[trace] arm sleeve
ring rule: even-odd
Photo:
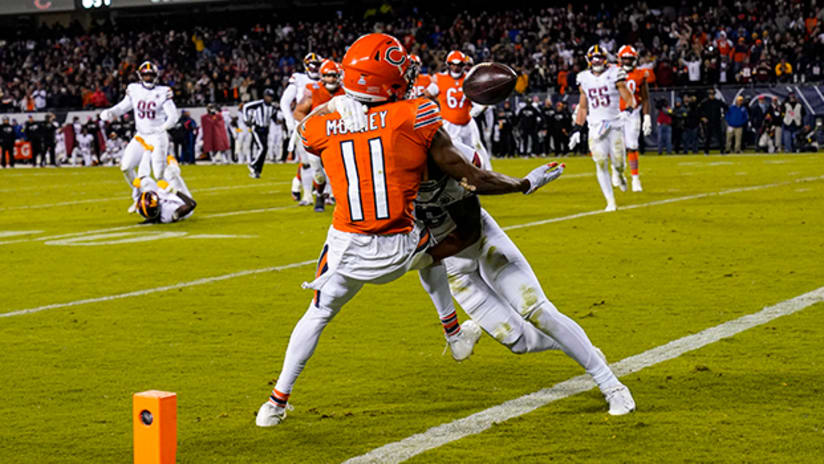
[[[132,101],[128,91],[127,92],[123,99],[116,105],[110,108],[109,112],[116,117],[119,117],[133,109]]]
[[[292,130],[296,123],[292,114],[291,105],[296,98],[297,94],[297,87],[293,84],[289,84],[282,95],[280,102],[280,107],[283,113],[288,130]]]
[[[415,112],[415,116],[412,122],[412,130],[413,138],[419,142],[428,149],[436,132],[443,124],[439,108],[435,103],[428,99],[417,99],[417,105],[409,107]]]
[[[161,127],[165,132],[175,126],[179,118],[179,113],[172,99],[167,99],[163,104],[163,109],[167,116],[167,119]]]

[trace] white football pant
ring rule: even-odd
[[[489,155],[485,148],[481,142],[480,132],[474,119],[470,119],[468,123],[464,125],[457,125],[445,120],[443,122],[443,126],[452,139],[460,142],[473,148],[482,158],[483,164],[491,170],[491,163]]]

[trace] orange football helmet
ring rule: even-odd
[[[638,54],[634,47],[630,45],[624,45],[619,49],[618,54],[618,60],[621,65],[626,72],[629,72],[633,70],[637,64],[638,58]]]
[[[340,85],[340,79],[342,71],[339,65],[332,60],[326,59],[321,63],[320,70],[321,78],[325,87],[331,92],[336,91]]]
[[[465,54],[458,50],[453,50],[448,53],[445,60],[449,73],[453,78],[458,79],[463,73],[465,68],[467,57]]]
[[[342,85],[346,93],[355,99],[364,102],[380,102],[394,100],[399,100],[405,98],[416,76],[416,67],[411,65],[405,49],[399,40],[392,36],[380,33],[371,33],[360,37],[351,45],[344,56],[342,61],[343,73]]]
[[[418,55],[416,54],[410,54],[409,56],[409,60],[413,63],[420,67],[421,65],[422,67],[422,61]]]

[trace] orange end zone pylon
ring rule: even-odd
[[[174,464],[176,460],[177,434],[177,399],[175,393],[152,390],[133,394],[133,425],[134,447],[134,464]]]

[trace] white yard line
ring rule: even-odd
[[[159,287],[108,297],[103,297],[42,306],[5,313],[0,313],[0,317],[7,317],[63,307],[108,300],[114,298],[120,298],[158,292],[216,281],[274,270],[293,268],[315,263],[312,259],[298,263],[293,263],[278,267],[270,267],[244,271],[187,282],[180,283],[173,286]],[[807,177],[784,182],[736,188],[719,191],[685,196],[626,206],[620,209],[633,209],[709,197],[762,189],[824,179],[824,175],[816,177]],[[508,230],[529,227],[575,219],[605,213],[603,210],[597,210],[522,224],[512,225],[502,228]],[[146,226],[142,224],[107,229],[39,238],[34,240],[52,240],[65,237],[71,237],[96,232],[108,232]],[[274,211],[279,209],[292,208],[297,206],[282,207],[211,214],[202,217],[218,217],[249,213]],[[29,241],[25,240],[0,242],[1,244]]]
[[[0,208],[0,211],[13,210],[36,209],[91,203],[117,201],[126,201],[127,196],[118,196],[69,201],[44,204],[25,205]],[[213,187],[197,189],[190,190],[195,193],[208,192],[250,188],[267,187],[281,184],[285,182],[270,182],[266,183],[250,184]]]
[[[251,275],[276,271],[280,271],[316,263],[316,259],[297,263],[243,271],[211,277],[165,286],[112,295],[101,297],[78,300],[72,302],[52,304],[0,314],[0,318],[34,313],[51,309],[62,308],[121,299],[178,289],[202,285],[224,280]]]
[[[580,375],[550,387],[500,404],[458,420],[431,428],[426,431],[375,449],[363,455],[349,459],[343,464],[380,463],[399,463],[424,452],[463,438],[483,432],[498,423],[526,414],[555,401],[592,389],[595,385],[588,375]],[[780,317],[794,313],[817,303],[824,302],[824,286],[810,292],[765,308],[758,312],[740,317],[691,335],[683,337],[622,360],[611,365],[616,375],[621,377],[674,358]],[[643,411],[644,403],[640,400],[639,406]]]

